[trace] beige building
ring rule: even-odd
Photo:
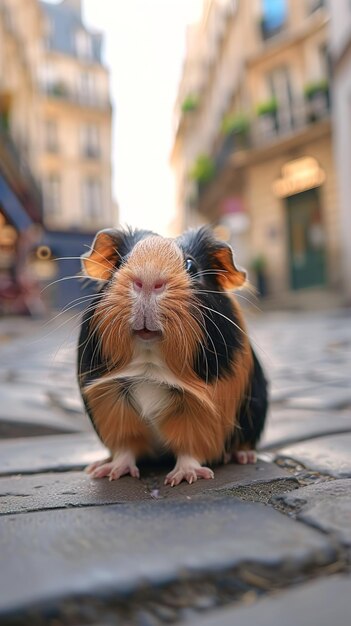
[[[351,224],[351,209],[350,205],[351,191],[351,109],[350,105],[351,85],[351,3],[347,0],[329,1],[331,21],[330,36],[330,47],[333,71],[333,124],[335,153],[340,199],[340,233],[342,257],[342,272],[343,284],[348,304],[351,304],[351,248],[350,244]]]
[[[36,159],[36,168],[43,182],[45,214],[45,223],[51,228],[79,228],[87,231],[116,223],[117,217],[114,213],[111,194],[111,130],[112,114],[109,92],[109,74],[101,59],[101,35],[88,30],[82,21],[81,4],[80,0],[63,0],[59,5],[41,3],[44,21],[44,47],[42,61],[38,69],[38,114],[40,121]]]
[[[36,91],[36,83],[33,68],[39,60],[40,48],[41,16],[39,6],[35,0],[0,0],[0,313],[14,312],[18,313],[29,312],[38,313],[43,309],[36,291],[36,283],[27,262],[32,250],[40,239],[42,232],[42,201],[41,192],[30,166],[32,162],[32,149],[37,133],[35,97]]]
[[[340,286],[340,258],[339,211],[331,135],[328,32],[329,16],[323,2],[315,0],[250,0],[212,0],[207,3],[200,23],[194,26],[189,33],[188,51],[176,106],[176,127],[172,158],[177,184],[178,230],[205,221],[221,225],[221,234],[231,240],[242,264],[252,268],[252,276],[260,280],[264,274],[268,293],[280,296],[303,289],[325,287],[336,288]]]
[[[115,225],[118,221],[117,203],[112,200],[111,134],[112,112],[109,90],[109,73],[102,60],[102,35],[87,28],[82,20],[82,0],[63,0],[56,5],[34,0],[0,0],[0,205],[6,201],[7,207],[6,225],[25,230],[31,222],[43,223],[42,240],[47,254],[54,258],[77,257],[86,250],[98,229]],[[80,269],[79,260],[71,260],[50,265],[51,279],[77,274]],[[70,281],[62,282],[54,299],[58,306],[71,298]],[[1,187],[1,172],[4,172],[4,188]],[[11,194],[18,194],[19,204]]]

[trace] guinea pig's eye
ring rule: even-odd
[[[186,270],[190,275],[193,275],[197,273],[198,269],[196,264],[194,260],[190,258],[188,258],[185,260],[185,264]]]

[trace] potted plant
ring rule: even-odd
[[[58,81],[51,86],[51,90],[50,91],[52,95],[59,97],[64,97],[68,94],[68,90],[66,85],[62,81]]]
[[[198,108],[199,102],[198,97],[192,94],[189,94],[184,100],[181,106],[181,109],[183,113],[193,112],[194,111]]]
[[[256,110],[256,115],[260,118],[263,129],[265,133],[270,133],[278,131],[278,103],[276,98],[273,97],[268,100],[262,102],[257,105]]]
[[[321,118],[329,111],[330,105],[330,97],[329,84],[326,79],[321,79],[321,80],[308,83],[304,88],[304,96],[307,103],[308,117],[309,121],[315,121]]]
[[[252,271],[255,273],[256,279],[256,283],[259,294],[262,297],[266,297],[268,292],[267,286],[266,269],[267,266],[266,259],[263,254],[259,254],[252,259],[251,266]]]
[[[190,175],[191,179],[197,183],[198,188],[198,192],[200,195],[204,188],[210,181],[214,177],[215,173],[215,165],[213,160],[210,156],[205,154],[200,154],[197,158],[195,162],[190,171]]]
[[[249,133],[249,121],[247,115],[241,113],[227,115],[223,119],[221,129],[222,134],[225,136],[225,143],[231,144],[231,148],[244,149],[248,147]]]

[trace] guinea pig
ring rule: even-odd
[[[175,456],[175,468],[165,477],[165,484],[176,485],[185,480],[190,484],[200,478],[209,479],[214,477],[213,470],[205,465],[233,459],[240,463],[256,462],[255,447],[263,428],[267,410],[267,383],[260,364],[251,346],[241,311],[232,291],[244,286],[246,275],[235,263],[231,246],[216,239],[208,227],[189,231],[175,239],[165,238],[146,230],[103,230],[97,234],[89,253],[82,257],[82,266],[86,275],[101,282],[101,288],[83,316],[78,349],[78,378],[81,394],[88,414],[98,435],[110,452],[110,458],[86,468],[93,478],[108,477],[113,480],[127,474],[139,478],[138,458],[168,452]]]

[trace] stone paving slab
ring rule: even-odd
[[[264,450],[281,447],[286,445],[320,436],[324,436],[337,433],[351,432],[351,411],[339,412],[313,411],[283,408],[281,409],[274,409],[270,414],[259,447]]]
[[[55,471],[64,471],[83,468],[88,464],[106,457],[108,453],[95,434],[82,433],[70,435],[54,435],[40,438],[32,437],[0,441],[0,475],[21,474]]]
[[[266,494],[268,500],[272,494],[296,488],[299,484],[290,474],[273,464],[260,462],[255,466],[226,465],[216,469],[214,481],[199,480],[193,485],[183,483],[176,488],[163,485],[165,475],[172,466],[160,467],[140,466],[142,479],[138,480],[127,476],[117,481],[93,480],[83,472],[68,472],[15,476],[0,478],[0,514],[19,513],[29,511],[59,508],[118,503],[123,502],[157,499],[177,499],[190,500],[200,496],[216,496],[224,490],[235,493],[236,488],[249,486]]]
[[[326,536],[262,504],[221,498],[210,501],[174,502],[157,501],[74,509],[34,512],[23,515],[8,515],[0,518],[0,553],[6,566],[0,570],[0,613],[18,610],[37,603],[56,604],[60,599],[88,595],[113,596],[134,590],[147,584],[162,584],[200,572],[215,572],[249,563],[265,568],[281,582],[284,575],[295,576],[301,569],[333,563],[337,558],[337,550]]]
[[[317,484],[301,488],[292,494],[286,494],[278,495],[273,497],[273,502],[279,502],[288,507],[296,510],[297,514],[297,518],[302,520],[309,524],[326,532],[331,532],[336,533],[341,542],[348,546],[351,546],[351,479],[342,479]]]
[[[291,458],[309,469],[338,478],[351,477],[351,433],[349,434],[337,435],[329,436],[325,438],[317,438],[312,440],[282,448],[277,454],[275,458]]]
[[[343,369],[343,373],[334,371],[329,379],[326,374],[323,379],[323,375],[319,379],[316,372],[308,372],[308,376],[303,376],[293,375],[288,378],[284,377],[275,376],[268,372],[271,382],[270,397],[270,401],[274,404],[292,400],[294,404],[298,400],[303,400],[307,397],[315,397],[320,395],[321,390],[323,395],[328,386],[333,394],[339,389],[347,390],[349,385],[349,378],[345,373],[345,369]],[[329,372],[332,366],[328,365]]]
[[[59,407],[64,411],[68,413],[72,413],[81,415],[85,415],[85,410],[82,399],[78,394],[78,389],[77,393],[71,394],[65,394],[54,392],[50,392],[49,396],[53,403]]]
[[[85,430],[89,427],[89,420],[82,415],[68,416],[64,411],[51,405],[47,396],[43,391],[33,387],[29,389],[7,384],[0,384],[0,396],[1,400],[0,409],[0,436],[28,436],[38,434],[63,433],[78,432]]]
[[[286,403],[289,407],[293,408],[319,410],[333,410],[345,407],[351,405],[351,388],[343,388],[323,386],[312,393],[300,392],[299,397],[289,398]]]
[[[286,591],[282,591],[258,601],[248,606],[236,606],[212,612],[192,621],[192,626],[254,626],[299,626],[350,626],[351,606],[351,576],[334,576],[329,578],[306,583],[290,589]],[[248,591],[248,601],[253,600]]]

